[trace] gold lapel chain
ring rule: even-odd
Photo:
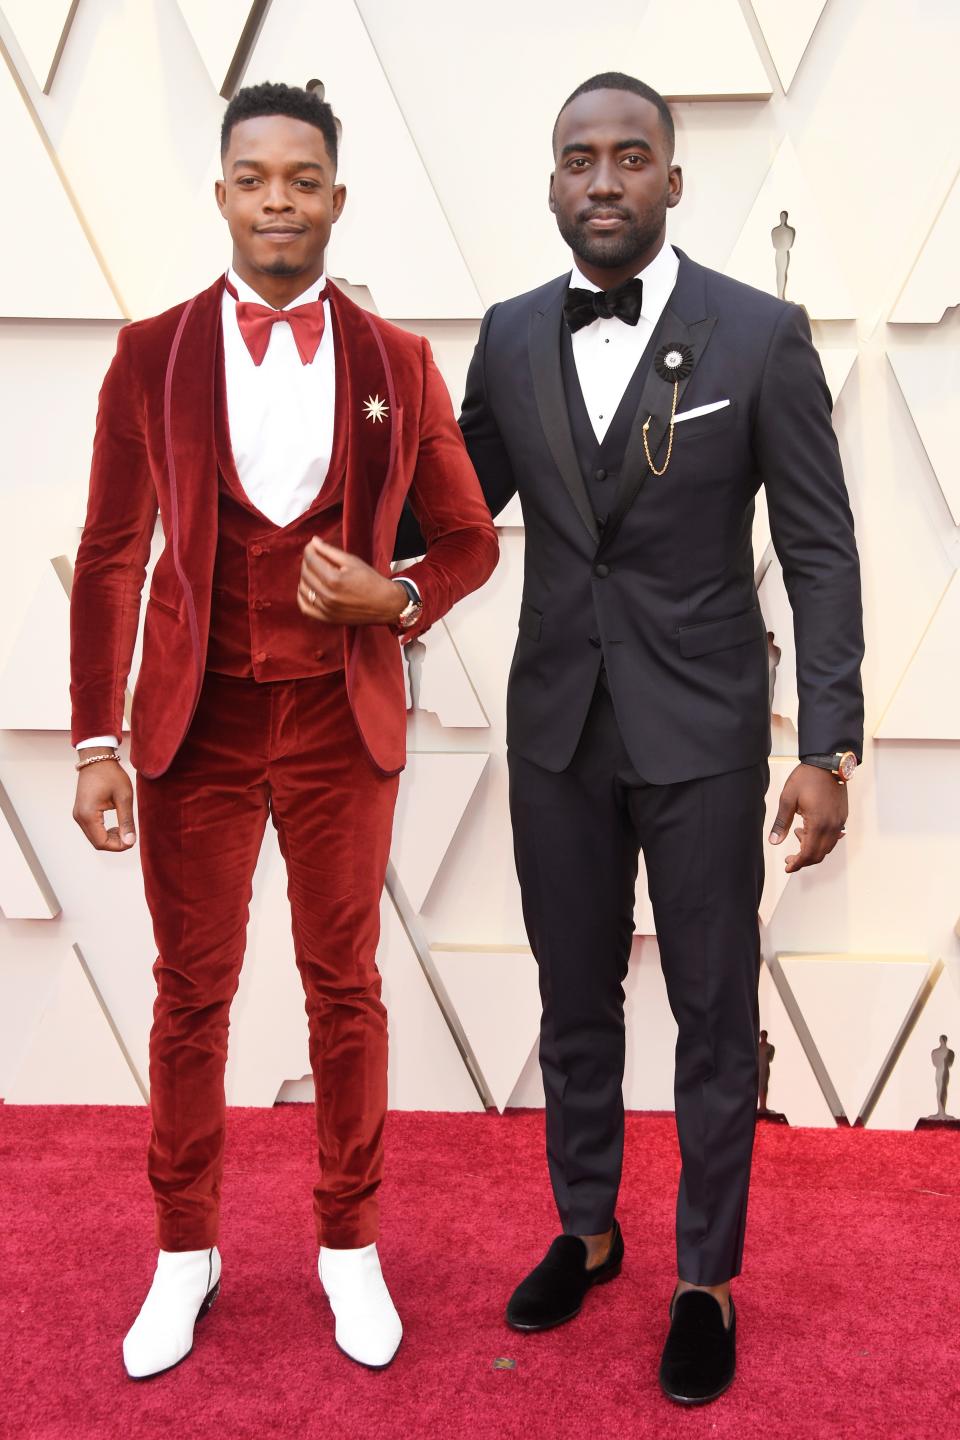
[[[654,416],[649,416],[644,424],[642,433],[645,456],[651,472],[655,477],[663,477],[669,466],[673,448],[676,410],[679,396],[679,383],[690,375],[694,365],[694,353],[688,345],[677,342],[671,342],[662,347],[654,358],[653,365],[658,376],[664,381],[673,385],[668,444],[664,463],[660,470],[656,468],[649,447],[648,432]]]

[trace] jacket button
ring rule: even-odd
[[[601,641],[599,637],[595,636],[589,636],[589,644],[597,649],[601,649]]]
[[[264,553],[262,545],[258,544],[253,544],[251,547],[251,554],[258,557]]]
[[[267,652],[259,651],[253,656],[255,663],[262,664],[268,659]]]
[[[610,573],[610,567],[601,561],[594,568],[594,573],[597,578],[607,578]]]
[[[604,481],[607,477],[607,470],[603,468],[598,468],[595,472],[595,479],[598,481]]]

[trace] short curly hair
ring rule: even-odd
[[[338,138],[337,123],[331,106],[323,100],[318,92],[280,83],[266,82],[240,89],[229,103],[223,117],[221,132],[221,157],[226,153],[233,128],[240,122],[264,116],[284,116],[302,121],[319,129],[323,135],[328,154],[335,168],[338,160]]]

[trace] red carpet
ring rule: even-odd
[[[119,1345],[149,1283],[153,1263],[149,1197],[142,1167],[149,1122],[141,1110],[0,1107],[2,1173],[0,1433],[5,1437],[194,1440],[448,1437],[565,1440],[599,1437],[951,1437],[960,1423],[958,1248],[960,1240],[960,1134],[763,1129],[758,1141],[746,1270],[736,1290],[740,1331],[739,1376],[727,1396],[701,1412],[680,1411],[661,1398],[655,1376],[672,1284],[672,1212],[677,1160],[672,1118],[631,1115],[621,1210],[627,1257],[622,1278],[590,1296],[579,1320],[546,1336],[516,1336],[501,1323],[505,1297],[556,1230],[542,1155],[542,1117],[527,1111],[499,1117],[396,1113],[390,1117],[381,1254],[407,1332],[395,1365],[383,1373],[362,1372],[333,1347],[331,1317],[319,1290],[310,1220],[312,1115],[308,1106],[232,1112],[223,1221],[224,1287],[185,1365],[153,1381],[134,1385],[122,1373]],[[514,1370],[494,1370],[497,1356],[515,1360]]]

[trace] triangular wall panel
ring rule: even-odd
[[[37,84],[42,91],[49,93],[79,0],[3,0],[2,9]]]
[[[328,264],[351,281],[368,286],[380,315],[418,319],[480,317],[484,308],[375,50],[353,0],[330,0],[320,7],[314,0],[273,0],[243,79],[249,85],[282,75],[290,84],[319,79],[343,129],[338,176],[348,186],[348,203],[331,239]]]
[[[395,820],[391,858],[408,901],[416,913],[421,910],[490,756],[481,752],[453,753],[416,752],[409,755],[406,768],[401,777]]]
[[[738,0],[684,0],[681,16],[673,0],[651,0],[636,30],[636,43],[643,62],[643,74],[667,99],[724,98],[766,99],[771,93],[770,80],[752,39]],[[678,23],[683,33],[678,36]]]
[[[960,393],[960,346],[890,348],[888,357],[952,516],[954,524],[960,525],[960,428],[957,415],[957,397]]]
[[[233,63],[247,23],[256,5],[256,0],[176,0],[217,93],[223,93],[226,80]]]
[[[855,305],[837,260],[837,244],[825,224],[824,213],[811,191],[790,139],[786,137],[779,148],[725,268],[729,275],[776,296],[778,292],[777,252],[772,232],[781,230],[781,212],[787,212],[786,226],[796,231],[788,255],[784,299],[802,304],[811,317],[823,319],[850,319],[856,317]]]
[[[51,919],[59,913],[61,908],[23,826],[16,814],[5,788],[0,783],[0,908],[7,919]]]
[[[847,1118],[852,1123],[860,1116],[891,1053],[924,990],[931,967],[926,956],[817,954],[778,956],[779,967]]]
[[[760,1028],[767,1031],[767,1042],[774,1046],[767,1100],[768,1109],[785,1114],[790,1125],[834,1129],[837,1122],[825,1097],[768,967],[764,964],[761,968],[759,990]]]
[[[960,739],[960,664],[957,659],[960,633],[960,571],[953,575],[945,592],[921,639],[875,732],[878,739],[897,739],[954,741]]]
[[[538,1034],[541,1010],[537,966],[529,950],[459,948],[434,946],[431,950],[432,959],[497,1109],[502,1113],[508,1103]]]
[[[0,678],[0,728],[9,729],[70,731],[70,701],[69,690],[70,668],[69,603],[64,587],[51,563],[42,567],[34,597],[28,608]]]
[[[9,195],[28,196],[31,215],[43,218],[41,224],[6,224],[4,235],[4,262],[0,276],[0,317],[87,319],[122,319],[122,314],[12,74],[0,53],[0,131],[3,135],[6,183]]]
[[[753,7],[784,90],[788,92],[827,0],[752,0]]]
[[[890,320],[895,323],[938,323],[948,309],[960,304],[960,276],[956,258],[960,251],[960,175],[958,175],[948,193],[890,315]]]
[[[59,981],[42,1013],[19,1068],[9,1084],[5,1098],[9,1104],[143,1104],[144,1096],[129,1060],[116,1036],[87,970],[76,951],[66,947]]]
[[[946,1034],[948,1047],[954,1051],[955,1059],[948,1072],[947,1113],[960,1118],[960,1043],[960,990],[954,976],[942,969],[895,1064],[865,1122],[868,1128],[902,1130],[913,1130],[918,1120],[936,1115],[938,1109],[937,1076],[932,1054],[939,1046],[941,1035]]]
[[[489,721],[446,625],[441,621],[430,628],[423,637],[404,648],[405,678],[408,710],[432,712],[444,727],[461,728],[489,728]]]

